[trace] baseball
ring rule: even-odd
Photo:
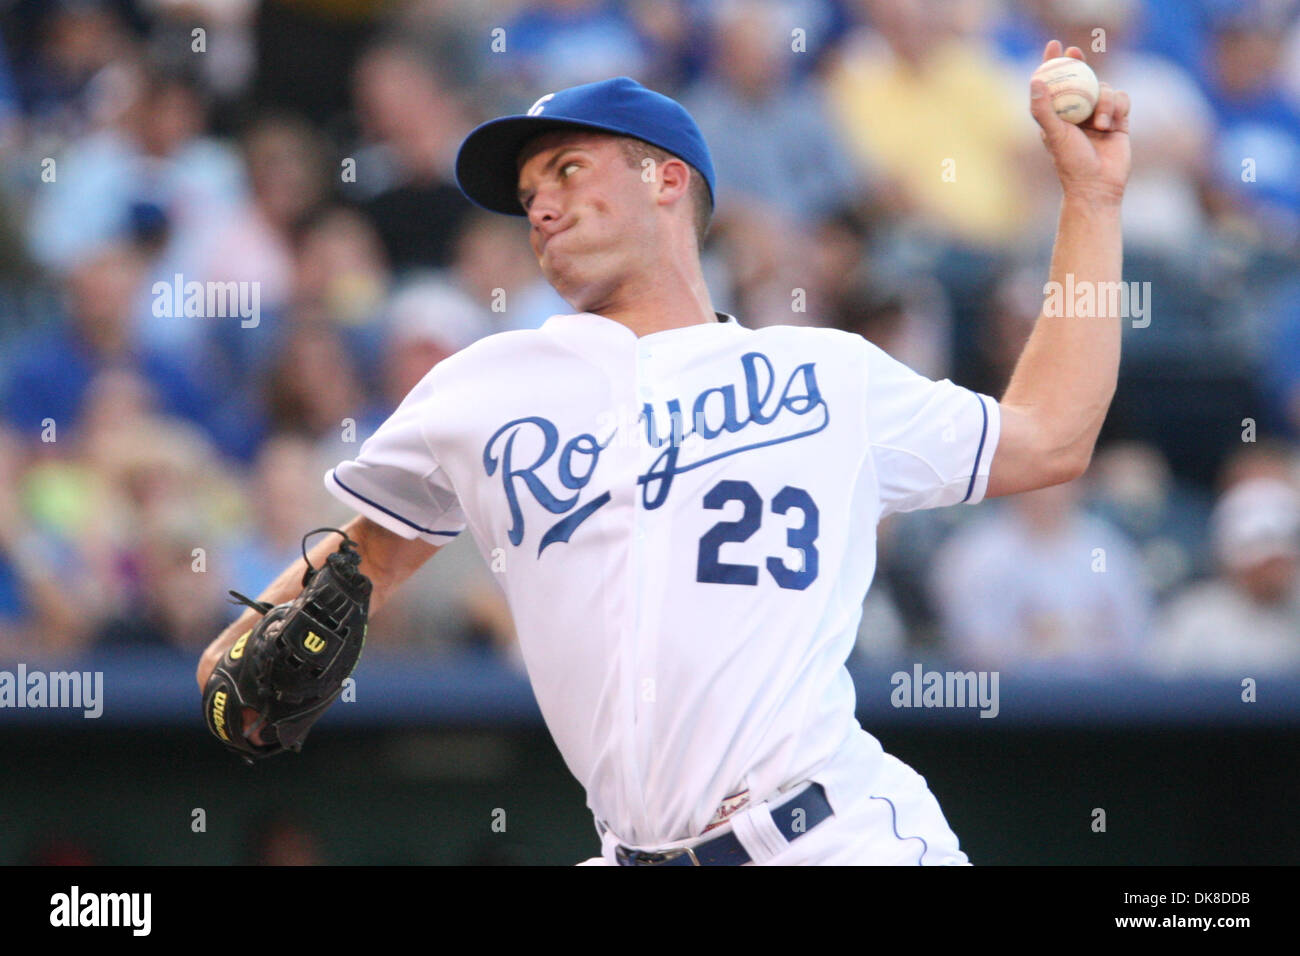
[[[1042,79],[1047,85],[1054,109],[1058,116],[1073,124],[1082,123],[1091,116],[1098,100],[1100,90],[1098,80],[1092,69],[1084,62],[1076,58],[1064,56],[1045,61],[1035,70],[1033,77]]]

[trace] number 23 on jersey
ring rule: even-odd
[[[745,542],[757,531],[764,519],[765,503],[753,485],[746,481],[727,479],[718,482],[703,497],[703,508],[710,510],[722,510],[729,501],[740,501],[744,509],[738,520],[716,522],[699,540],[696,581],[703,583],[746,585],[758,585],[761,570],[758,564],[722,562],[718,556],[722,544]],[[792,568],[781,557],[765,556],[765,568],[780,588],[795,590],[805,590],[818,575],[818,554],[815,544],[819,531],[819,510],[806,490],[786,485],[780,489],[767,504],[767,511],[777,516],[794,517],[801,523],[786,527],[786,542],[789,547],[800,551],[803,557],[802,567]]]

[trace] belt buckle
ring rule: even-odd
[[[664,851],[651,853],[646,851],[630,850],[623,850],[624,856],[635,866],[654,866],[666,864],[684,855],[688,856],[692,866],[702,866],[692,847],[682,847]]]

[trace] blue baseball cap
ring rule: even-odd
[[[518,199],[518,171],[515,163],[525,143],[535,136],[556,129],[581,128],[634,137],[673,154],[697,169],[706,181],[712,198],[715,191],[715,174],[709,150],[696,123],[684,107],[671,98],[648,89],[627,76],[576,86],[543,96],[524,114],[503,117],[483,123],[470,133],[460,147],[456,163],[456,179],[461,190],[473,203],[491,211],[516,216],[526,215]]]

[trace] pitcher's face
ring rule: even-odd
[[[653,217],[655,210],[652,188],[627,161],[618,137],[594,131],[560,130],[540,135],[525,146],[519,157],[519,196],[530,223],[530,244],[548,282],[574,307],[587,312],[649,261],[647,243],[654,241]]]

